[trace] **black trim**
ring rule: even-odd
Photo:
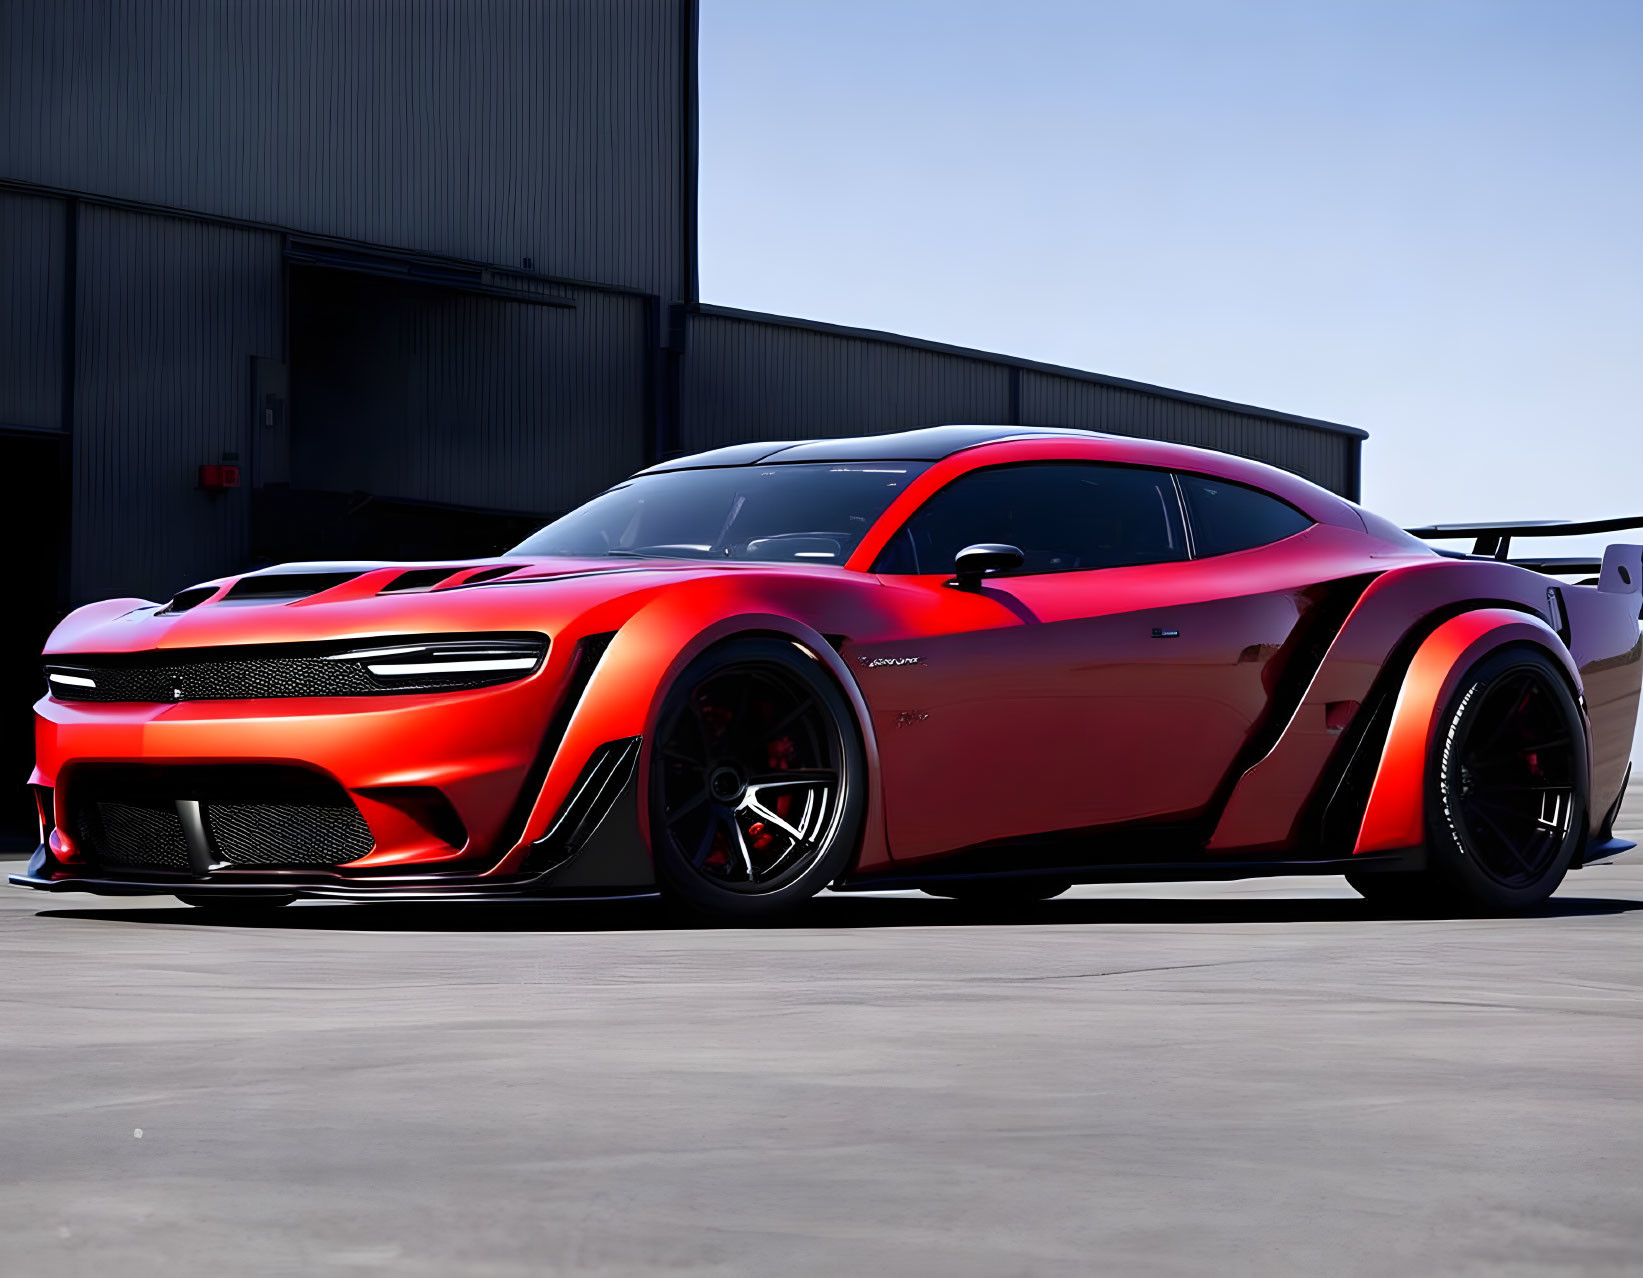
[[[1405,853],[1341,858],[1280,860],[1195,859],[1176,861],[1082,864],[1051,868],[961,873],[918,873],[908,868],[887,874],[855,876],[830,885],[836,893],[916,889],[956,883],[994,882],[1005,883],[1031,879],[1072,880],[1076,883],[1176,881],[1220,881],[1246,878],[1297,875],[1333,875],[1370,869],[1393,871],[1412,868]]]
[[[609,812],[616,797],[629,782],[638,759],[642,738],[636,736],[605,743],[594,752],[547,832],[532,843],[532,849],[520,868],[521,872],[538,873],[556,869],[576,856]]]
[[[1203,825],[1205,842],[1211,837],[1243,776],[1276,748],[1305,701],[1305,697],[1333,645],[1376,576],[1369,574],[1320,584],[1317,588],[1329,592],[1298,620],[1292,636],[1295,648],[1281,666],[1277,682],[1268,698],[1267,707],[1212,798]]]
[[[498,857],[506,854],[521,839],[569,724],[604,653],[615,636],[615,631],[586,637],[578,641],[564,692],[544,731],[537,753],[498,837],[495,852]]]
[[[567,899],[612,900],[647,899],[658,895],[654,888],[617,886],[606,889],[541,891],[538,878],[468,878],[461,882],[413,881],[400,885],[380,887],[358,886],[342,882],[300,882],[270,877],[255,881],[228,883],[220,880],[164,879],[135,880],[86,878],[51,879],[32,873],[9,875],[10,884],[50,892],[76,892],[109,896],[146,896],[185,893],[191,897],[258,897],[268,895],[272,888],[295,897],[354,901],[401,902],[444,900],[466,901],[552,897]]]
[[[282,875],[264,875],[202,881],[183,876],[150,876],[142,880],[82,877],[52,878],[58,864],[40,847],[23,873],[8,876],[12,885],[50,892],[74,892],[113,896],[174,894],[180,890],[192,896],[235,897],[266,895],[272,888],[299,897],[361,901],[475,900],[516,898],[605,900],[651,898],[658,894],[650,883],[611,883],[587,887],[554,881],[564,876],[552,871],[545,875],[487,878],[476,876],[426,876],[376,885]],[[1072,878],[1076,882],[1226,881],[1246,878],[1297,875],[1331,875],[1372,869],[1390,871],[1416,868],[1403,853],[1320,860],[1206,860],[1073,866],[1051,873],[1030,870],[966,874],[900,872],[842,879],[830,885],[834,892],[859,892],[903,890],[963,882]]]
[[[1594,836],[1594,843],[1604,841],[1612,840],[1614,828],[1620,812],[1626,798],[1633,767],[1632,763],[1628,762],[1618,793],[1606,812]]]
[[[1319,805],[1315,823],[1321,847],[1332,853],[1349,854],[1356,841],[1390,727],[1397,691],[1402,682],[1402,675],[1388,688],[1373,687],[1366,703],[1359,710],[1326,767],[1318,793],[1327,795]],[[1309,818],[1304,825],[1315,825]]]

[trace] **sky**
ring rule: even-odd
[[[1250,3],[1201,0],[701,0],[701,244],[702,300],[902,333],[1062,364],[1359,426],[1371,433],[1364,449],[1363,501],[1401,523],[1643,513],[1643,0],[1369,0]],[[1583,554],[1591,545],[1539,543],[1525,549]]]

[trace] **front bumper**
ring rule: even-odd
[[[530,844],[515,873],[415,871],[352,878],[345,869],[215,868],[199,874],[152,869],[112,871],[61,860],[47,843],[37,848],[23,873],[8,876],[10,884],[50,892],[77,892],[113,896],[178,894],[229,898],[280,895],[354,901],[481,900],[505,898],[625,899],[655,895],[654,875],[641,839],[638,815],[640,738],[610,742],[591,759],[547,832]]]
[[[542,667],[526,678],[485,689],[385,696],[183,701],[175,704],[77,703],[46,696],[36,706],[36,787],[50,799],[41,863],[11,881],[40,890],[188,894],[276,892],[350,899],[575,894],[591,889],[644,890],[654,882],[640,832],[636,771],[640,738],[622,737],[600,743],[593,733],[611,718],[577,714],[600,652],[585,641],[554,645]],[[370,833],[365,855],[280,856],[284,843],[274,824],[257,824],[253,808],[237,808],[240,845],[232,850],[204,830],[217,810],[206,775],[262,776],[273,770],[305,770],[340,788]],[[174,799],[189,854],[139,836],[135,846],[159,849],[156,856],[109,855],[100,823],[109,813],[105,799],[163,808]],[[116,772],[149,798],[113,794],[105,789]],[[82,842],[90,803],[98,804],[93,842]],[[261,846],[244,856],[247,819]]]
[[[543,742],[542,734],[564,681],[545,671],[517,683],[482,691],[376,698],[307,698],[278,701],[201,701],[164,705],[68,703],[46,696],[36,706],[36,784],[53,787],[56,855],[68,865],[80,859],[73,813],[76,770],[118,765],[154,767],[283,766],[308,769],[339,784],[366,821],[374,846],[350,868],[375,873],[452,868],[507,874],[505,858],[523,832],[507,824]],[[418,820],[400,797],[417,789],[438,791],[459,817],[465,834],[454,844]]]

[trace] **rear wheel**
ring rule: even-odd
[[[850,705],[819,662],[785,640],[752,637],[728,641],[710,650],[687,667],[664,703],[652,756],[650,786],[651,843],[659,885],[672,901],[714,918],[751,920],[770,917],[803,903],[843,871],[859,840],[865,806],[865,760]]]
[[[1560,884],[1586,835],[1588,759],[1583,719],[1561,671],[1548,655],[1534,648],[1514,647],[1490,655],[1467,673],[1446,710],[1428,787],[1427,870],[1413,874],[1348,875],[1351,885],[1369,899],[1389,905],[1495,911],[1525,908],[1546,899]]]

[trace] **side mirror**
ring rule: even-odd
[[[984,576],[1020,568],[1024,562],[1023,552],[1017,547],[1005,544],[982,543],[967,546],[958,553],[955,560],[955,580],[947,584],[963,590],[977,590]]]

